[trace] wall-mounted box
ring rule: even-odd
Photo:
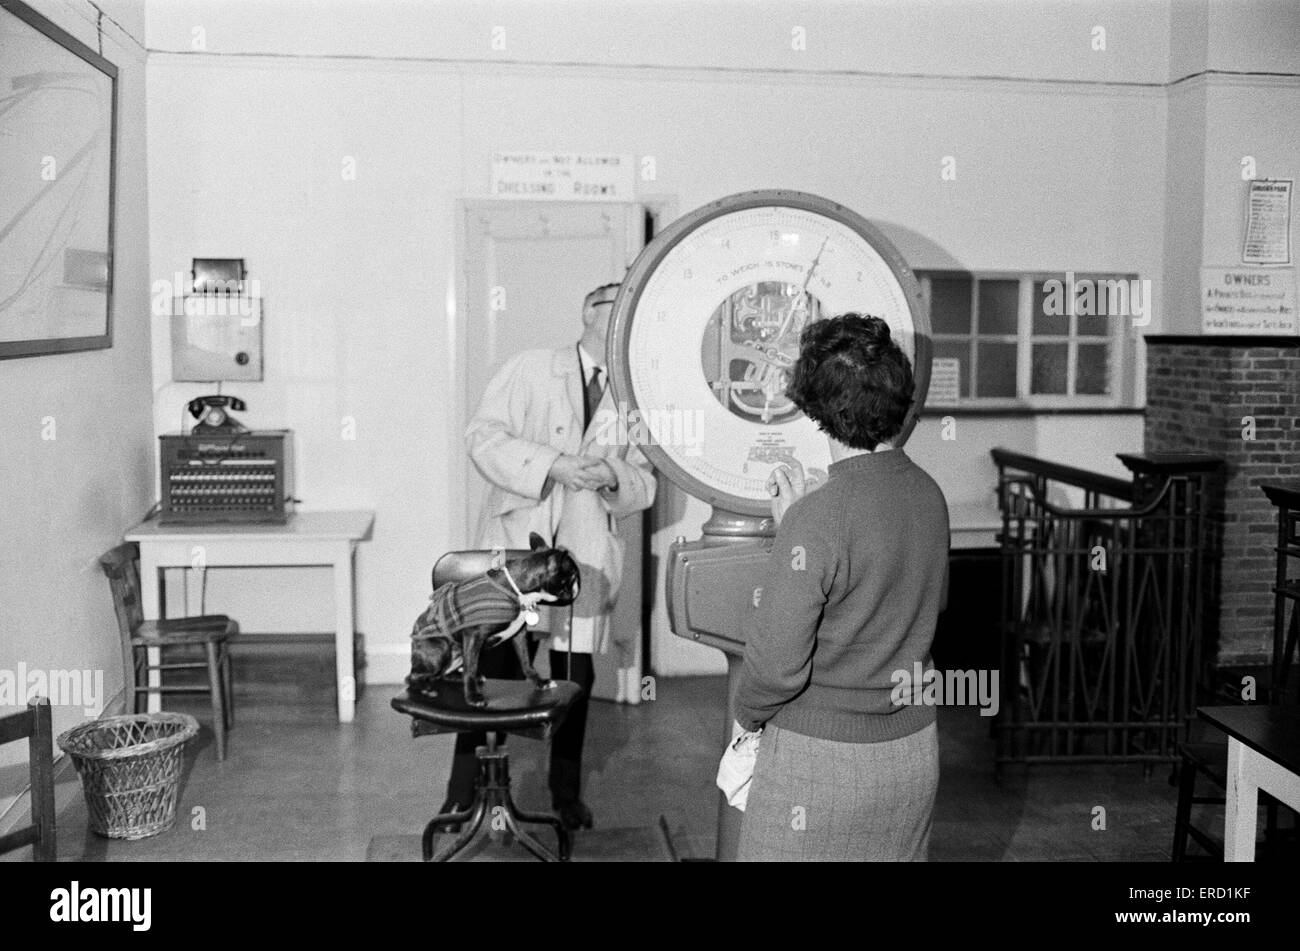
[[[175,299],[171,321],[172,361],[172,377],[174,381],[259,381],[263,379],[262,340],[263,303],[260,297],[231,294],[197,294]]]

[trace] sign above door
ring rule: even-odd
[[[634,156],[624,154],[573,153],[526,151],[522,152],[495,152],[492,156],[490,196],[497,199],[526,200],[630,202],[635,200]]]

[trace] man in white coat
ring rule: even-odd
[[[490,381],[466,434],[468,452],[478,470],[490,484],[478,526],[476,543],[479,548],[527,548],[530,531],[570,550],[581,568],[581,593],[571,612],[555,608],[539,626],[551,632],[550,659],[552,677],[576,682],[583,691],[552,738],[549,784],[553,807],[568,828],[591,828],[592,815],[580,798],[581,760],[589,697],[594,678],[592,652],[605,648],[611,614],[622,581],[624,548],[615,520],[652,505],[657,484],[643,453],[607,437],[618,430],[605,360],[607,331],[619,284],[598,287],[583,300],[583,333],[576,345],[525,351],[508,360]],[[464,806],[472,798],[476,746],[487,742],[482,734],[460,734],[446,801]],[[513,651],[484,651],[479,670],[487,677],[518,678],[523,676]]]

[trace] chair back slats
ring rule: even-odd
[[[0,853],[28,845],[33,845],[35,861],[52,861],[56,859],[53,767],[53,736],[50,704],[48,698],[41,697],[28,703],[28,711],[0,718],[0,744],[27,738],[29,747],[29,769],[31,785],[31,826],[16,830],[0,838]]]
[[[144,621],[139,570],[139,549],[135,542],[127,542],[115,548],[100,558],[101,567],[109,579],[120,628],[125,636],[130,636]]]
[[[140,580],[138,543],[128,542],[115,547],[100,558],[100,566],[109,580],[119,631],[124,668],[125,690],[129,711],[134,711],[137,684],[137,663],[130,639],[144,622]]]

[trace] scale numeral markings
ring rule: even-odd
[[[649,360],[650,368],[651,370],[658,371],[660,362],[658,358],[652,358]]]
[[[780,231],[774,230],[769,232],[769,237],[772,242],[780,242]]]
[[[693,272],[691,268],[685,268],[683,271],[683,275],[685,279],[691,279],[693,276]]]
[[[656,320],[661,323],[666,321],[668,314],[667,310],[659,310],[656,316]]]

